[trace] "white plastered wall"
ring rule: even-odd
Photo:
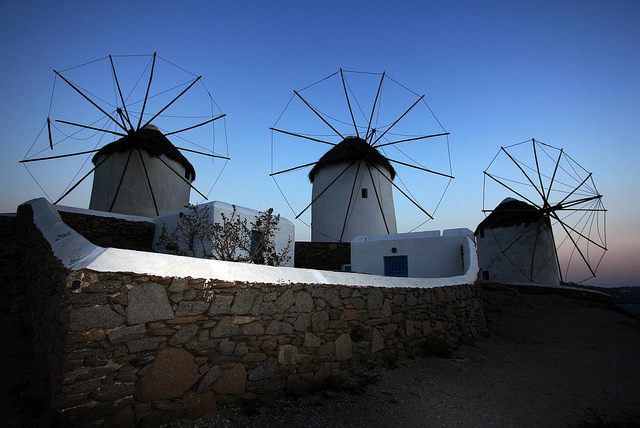
[[[350,286],[389,287],[439,287],[475,283],[478,271],[478,266],[475,257],[469,259],[469,266],[464,274],[445,278],[400,278],[361,274],[325,271],[284,267],[275,267],[242,263],[228,262],[112,248],[105,248],[94,245],[65,224],[61,219],[56,208],[41,198],[25,202],[31,206],[34,213],[34,222],[50,245],[55,256],[60,259],[64,266],[72,270],[89,269],[99,272],[127,272],[160,276],[164,277],[199,278],[220,281],[239,281],[260,284],[296,283],[307,284],[338,284]]]
[[[464,274],[469,267],[477,263],[477,258],[475,246],[472,240],[473,232],[468,229],[452,229],[444,231],[442,237],[439,231],[431,231],[390,235],[360,236],[355,238],[351,243],[351,271],[379,275],[384,275],[384,258],[390,256],[407,256],[408,268],[408,276],[419,278],[433,278],[454,276]]]

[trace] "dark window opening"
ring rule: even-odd
[[[489,281],[490,277],[489,275],[489,271],[483,270],[481,272],[483,282],[484,281]]]
[[[362,198],[368,198],[368,190],[367,188],[363,188],[361,189],[362,193]]]

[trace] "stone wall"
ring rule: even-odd
[[[417,289],[399,288],[345,287],[334,285],[292,284],[288,285],[211,282],[201,279],[156,277],[118,273],[101,273],[81,269],[68,276],[62,298],[65,323],[63,367],[59,394],[53,402],[54,408],[65,413],[70,420],[85,422],[97,418],[109,419],[117,413],[130,419],[166,417],[196,417],[221,406],[245,400],[278,398],[287,393],[303,393],[331,376],[346,377],[365,371],[366,363],[380,363],[385,355],[410,356],[424,337],[436,336],[452,341],[475,337],[485,326],[480,289],[474,285]]]
[[[30,205],[18,209],[18,235],[23,245],[25,266],[23,282],[30,289],[36,361],[41,370],[33,375],[45,402],[72,427],[100,423],[104,426],[153,426],[177,418],[202,416],[220,407],[255,400],[270,400],[288,394],[303,393],[332,377],[347,377],[355,375],[391,356],[411,356],[422,341],[434,336],[453,342],[473,338],[486,328],[480,288],[477,284],[453,285],[442,287],[391,287],[279,282],[261,284],[239,281],[218,281],[200,278],[155,276],[146,274],[109,271],[98,272],[85,268],[68,269],[52,254],[52,247],[69,238],[70,231],[61,229],[44,237],[34,223]]]
[[[20,254],[21,266],[17,269],[20,273],[18,280],[27,289],[23,292],[28,296],[33,337],[34,369],[31,379],[38,399],[47,402],[60,391],[57,376],[61,371],[61,365],[64,357],[63,346],[66,327],[60,312],[60,299],[64,295],[66,279],[70,271],[56,258],[52,254],[51,246],[34,224],[32,207],[28,205],[21,205],[17,211],[15,235],[17,242],[20,242]]]
[[[82,235],[92,243],[99,246],[145,251],[152,251],[152,247],[155,230],[155,224],[152,222],[138,221],[129,221],[113,217],[106,217],[82,214],[74,212],[66,212],[61,210],[59,213],[62,220],[70,227]]]
[[[324,242],[295,242],[295,266],[299,268],[303,268],[340,271],[343,264],[349,264],[351,259],[349,242],[338,243]]]

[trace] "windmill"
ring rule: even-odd
[[[271,149],[272,177],[296,218],[311,227],[311,240],[315,242],[347,242],[360,235],[392,234],[397,232],[396,211],[400,210],[418,228],[432,219],[452,179],[448,135],[421,95],[410,90],[385,74],[340,70],[294,93],[281,115],[272,127]],[[304,202],[301,196],[310,194],[301,184],[307,180],[312,184],[311,201]],[[420,183],[417,190],[410,190],[406,183]],[[294,175],[298,178],[278,180],[281,175]],[[424,205],[423,200],[428,200],[431,206]],[[394,199],[394,192],[402,197]]]
[[[53,189],[61,196],[49,199],[56,205],[81,185],[93,172],[93,181],[89,209],[153,217],[165,212],[180,209],[189,202],[190,190],[194,189],[204,200],[208,196],[194,187],[195,167],[182,153],[196,154],[208,158],[207,167],[213,169],[214,160],[221,159],[225,164],[230,158],[215,153],[215,140],[222,138],[226,147],[226,133],[223,126],[215,126],[216,121],[224,122],[225,115],[221,113],[201,78],[154,54],[150,55],[128,56],[109,56],[61,71],[54,70],[55,76],[48,117],[38,137],[21,162],[27,169],[47,196],[46,187],[52,186],[56,178],[74,170],[78,171],[61,190]],[[32,170],[34,165],[54,160],[61,162],[74,161],[74,167],[59,164],[55,174],[45,170],[38,179]],[[176,147],[167,137],[180,140],[188,147]],[[42,156],[47,151],[58,152],[48,156]],[[90,158],[93,164],[92,169],[87,165]]]
[[[606,237],[606,210],[591,173],[582,167],[562,149],[533,139],[501,148],[484,172],[483,208],[486,218],[479,225],[475,233],[477,238],[479,262],[483,280],[501,282],[530,282],[556,285],[569,281],[579,283],[596,276],[596,271],[607,250]]]

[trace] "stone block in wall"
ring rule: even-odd
[[[207,314],[208,315],[226,315],[231,314],[231,305],[234,299],[234,295],[217,295],[214,299]]]
[[[218,394],[227,395],[234,395],[243,394],[246,389],[247,372],[243,364],[237,362],[231,369],[224,372],[215,383],[213,388]]]
[[[292,365],[297,363],[297,353],[298,351],[296,346],[290,345],[282,345],[279,350],[278,355],[278,363],[282,365]]]
[[[100,328],[109,329],[117,327],[125,322],[125,318],[109,307],[110,306],[98,306],[91,308],[71,310],[69,314],[70,320],[70,329],[76,331],[87,331]]]
[[[175,316],[168,299],[167,294],[163,286],[159,284],[151,282],[147,282],[134,286],[128,293],[129,304],[126,312],[127,320],[127,324],[143,324],[149,322],[163,320],[173,319]]]
[[[278,363],[277,359],[274,357],[269,357],[258,365],[257,367],[250,371],[248,375],[248,379],[253,382],[259,381],[268,378],[272,376],[275,370]]]
[[[346,333],[341,335],[336,339],[335,344],[335,356],[336,360],[341,361],[347,360],[353,357],[353,352],[352,354],[353,346],[350,334]]]
[[[198,370],[198,365],[193,360],[193,356],[186,350],[179,348],[167,348],[158,352],[157,357],[150,370],[136,385],[136,398],[143,402],[151,402],[179,397],[199,380],[201,376]]]

